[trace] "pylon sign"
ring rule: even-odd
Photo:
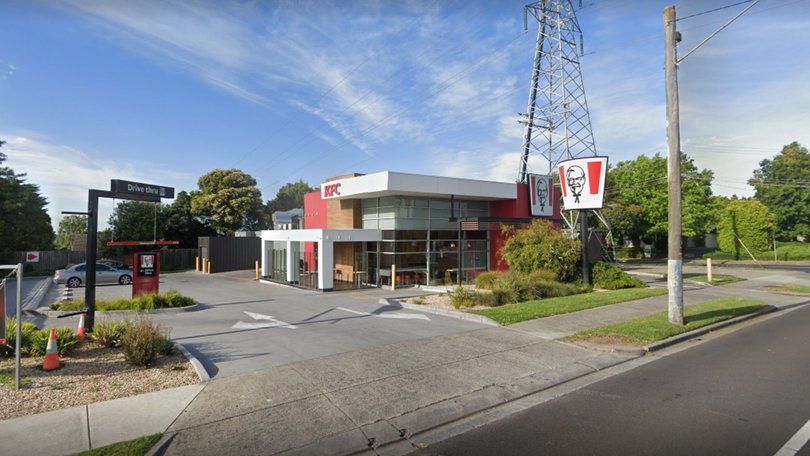
[[[603,207],[604,199],[604,191],[608,157],[589,157],[558,162],[558,169],[560,177],[564,210],[588,209],[599,209]]]
[[[551,217],[554,213],[553,182],[551,176],[534,174],[527,174],[529,185],[531,216]]]

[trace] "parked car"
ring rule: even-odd
[[[117,283],[123,285],[128,285],[132,283],[132,272],[126,269],[120,270],[103,263],[96,262],[96,284]],[[80,263],[69,268],[57,270],[53,278],[54,283],[59,284],[65,284],[71,288],[80,286],[86,282],[86,263]]]
[[[132,270],[132,265],[127,264],[116,260],[106,259],[97,260],[97,264],[100,263],[105,264],[115,269],[124,270]]]

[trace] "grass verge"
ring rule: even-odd
[[[572,341],[593,341],[608,340],[629,345],[642,346],[722,321],[759,310],[768,306],[760,301],[736,298],[719,298],[686,307],[684,313],[685,325],[669,324],[667,312],[658,313],[618,323],[585,330],[565,339]]]
[[[667,294],[667,290],[660,288],[647,288],[643,289],[623,289],[606,291],[530,301],[487,309],[473,310],[469,312],[487,317],[503,325],[508,325],[524,321],[583,310],[613,304]]]
[[[783,284],[785,285],[772,286],[764,287],[762,290],[772,292],[784,292],[791,293],[810,294],[810,286],[797,285],[791,284]]]
[[[163,434],[155,434],[148,436],[95,449],[79,453],[75,456],[141,456],[146,454],[161,438]]]
[[[710,283],[706,274],[693,273],[685,273],[682,278],[704,283],[708,283],[715,286],[744,281],[748,279],[729,275],[717,274],[713,274],[712,277],[713,280]]]

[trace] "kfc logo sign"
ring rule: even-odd
[[[607,167],[607,157],[591,157],[564,161],[558,164],[558,168],[563,199],[564,210],[589,209],[599,209],[603,207],[604,199],[604,190]]]
[[[337,183],[333,184],[323,184],[323,197],[328,198],[336,196],[340,196],[340,189],[341,183]]]

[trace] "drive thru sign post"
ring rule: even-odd
[[[92,189],[88,190],[88,212],[86,271],[85,296],[85,304],[87,308],[87,317],[85,321],[85,330],[88,334],[93,330],[95,315],[95,296],[96,274],[97,246],[98,214],[98,199],[102,197],[129,200],[136,200],[154,202],[160,202],[162,198],[174,198],[174,188],[150,184],[114,179],[110,182],[110,191]]]

